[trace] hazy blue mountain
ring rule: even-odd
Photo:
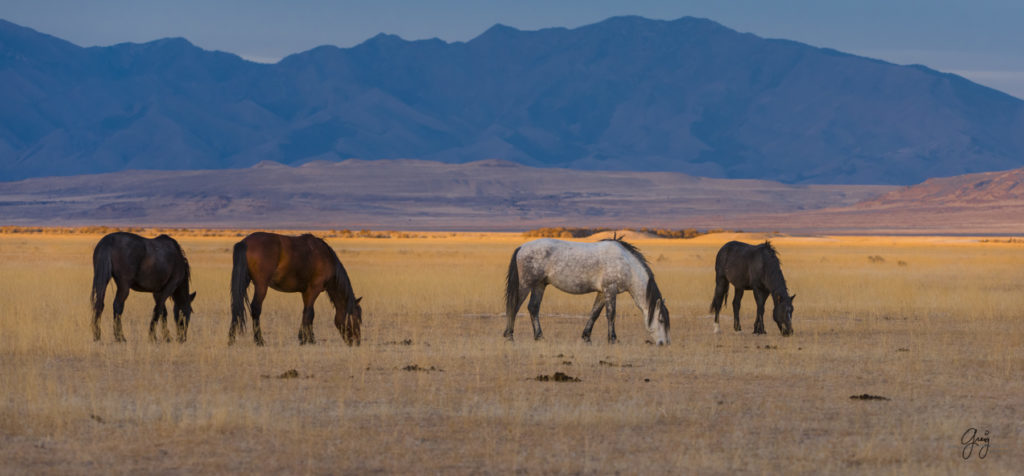
[[[1024,167],[1024,101],[958,77],[919,66],[900,66],[794,42],[741,34],[709,20],[690,18],[668,21],[618,17],[580,28],[522,31],[497,24],[470,42],[410,41],[382,33],[353,48],[320,47],[288,57],[273,65],[251,63],[229,53],[205,51],[180,38],[86,49],[0,19],[0,179],[105,172],[127,169],[207,169],[243,167],[265,160],[294,164],[317,160],[415,158],[455,163],[496,157],[529,165],[593,169],[681,172],[714,177],[771,179],[794,183],[917,183],[929,177]]]

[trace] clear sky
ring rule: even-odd
[[[0,18],[47,33],[83,46],[108,45],[123,42],[144,42],[165,37],[184,37],[202,48],[231,52],[251,60],[273,62],[285,56],[325,44],[349,48],[381,32],[395,34],[410,40],[436,37],[448,41],[468,41],[496,23],[527,30],[559,26],[574,28],[613,16],[630,14],[659,19],[673,19],[685,16],[707,17],[730,28],[771,38],[784,38],[903,64],[917,63],[960,75],[1024,99],[1024,0],[598,0],[293,0],[0,0]]]

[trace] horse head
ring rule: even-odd
[[[345,330],[343,333],[343,338],[348,345],[353,345],[353,343],[357,346],[361,344],[361,332],[362,312],[361,303],[362,296],[355,299],[350,312],[346,313],[346,320]]]
[[[793,334],[793,330],[792,326],[793,300],[796,296],[781,295],[783,296],[773,296],[774,303],[773,318],[777,324],[782,335],[789,336]]]
[[[663,298],[658,298],[654,304],[653,309],[649,312],[654,315],[649,321],[648,330],[650,334],[650,339],[648,339],[648,343],[660,345],[666,345],[670,343],[669,333],[670,323],[669,312]]]

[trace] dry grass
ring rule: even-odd
[[[744,332],[714,335],[705,316],[713,288],[713,254],[731,236],[718,234],[691,240],[651,240],[637,243],[649,257],[673,315],[671,347],[647,347],[638,312],[622,295],[617,345],[580,343],[579,334],[592,299],[549,292],[541,310],[546,342],[531,342],[528,317],[519,316],[516,344],[502,341],[501,292],[509,254],[523,239],[512,234],[402,239],[331,239],[364,301],[364,345],[347,349],[331,324],[328,299],[317,301],[317,346],[298,346],[299,296],[270,293],[263,321],[268,347],[256,349],[248,337],[230,349],[226,344],[231,237],[190,236],[180,240],[192,261],[197,310],[187,344],[152,344],[146,339],[152,299],[133,292],[126,310],[126,344],[113,344],[108,304],[101,344],[91,342],[88,305],[91,249],[100,236],[0,235],[0,473],[428,473],[822,473],[1015,473],[1024,463],[1024,291],[1024,244],[938,238],[777,238],[795,302],[794,338],[782,338],[768,317],[768,336],[752,336],[753,302],[748,294],[743,311]],[[988,458],[962,460],[960,437],[969,426],[991,431]],[[534,377],[559,372],[582,379],[578,383],[538,382]],[[850,400],[863,392],[888,397],[888,401]],[[293,368],[299,378],[275,378]],[[606,332],[603,318],[594,335]]]

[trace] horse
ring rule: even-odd
[[[745,290],[753,290],[757,309],[757,315],[754,326],[754,334],[766,334],[763,321],[764,305],[768,295],[772,296],[774,304],[773,317],[783,337],[794,334],[791,322],[795,295],[789,296],[777,252],[770,242],[766,241],[759,245],[752,245],[736,241],[732,241],[722,246],[716,256],[715,271],[716,288],[710,309],[714,313],[715,333],[720,332],[719,324],[719,314],[728,292],[728,287],[731,282],[735,288],[735,294],[733,299],[734,331],[741,331],[739,316],[741,300]]]
[[[516,315],[528,294],[530,298],[528,309],[531,317],[535,341],[542,338],[539,316],[539,309],[547,284],[570,294],[598,293],[581,338],[589,344],[592,328],[602,309],[606,309],[608,325],[608,343],[617,342],[614,323],[617,295],[622,292],[629,292],[638,308],[642,311],[650,338],[648,343],[669,344],[669,313],[646,259],[635,246],[619,238],[606,239],[593,243],[582,243],[543,238],[527,242],[514,250],[507,271],[505,295],[507,326],[503,336],[512,342]]]
[[[113,304],[114,341],[125,342],[121,319],[125,302],[131,290],[152,293],[155,303],[149,333],[151,340],[157,341],[155,328],[158,320],[162,322],[164,340],[169,342],[171,338],[167,325],[167,311],[165,303],[169,296],[173,299],[174,320],[177,326],[177,340],[182,343],[186,341],[195,292],[190,293],[190,266],[180,245],[172,238],[163,234],[152,239],[125,232],[116,232],[104,236],[94,248],[93,257],[94,274],[91,295],[91,302],[94,313],[92,324],[94,341],[99,341],[101,337],[99,322],[103,310],[107,285],[112,277],[116,285],[116,292]]]
[[[302,321],[298,335],[300,345],[316,343],[312,327],[315,301],[322,292],[326,291],[335,309],[334,323],[348,346],[361,343],[360,325],[362,320],[361,297],[356,299],[348,274],[334,251],[325,241],[310,234],[291,236],[256,231],[234,245],[231,281],[231,325],[229,333],[229,345],[235,342],[236,331],[245,331],[245,305],[249,304],[253,327],[253,338],[257,346],[264,346],[260,322],[263,301],[269,288],[288,293],[301,292],[303,301]],[[250,303],[247,293],[250,281],[255,289]]]

